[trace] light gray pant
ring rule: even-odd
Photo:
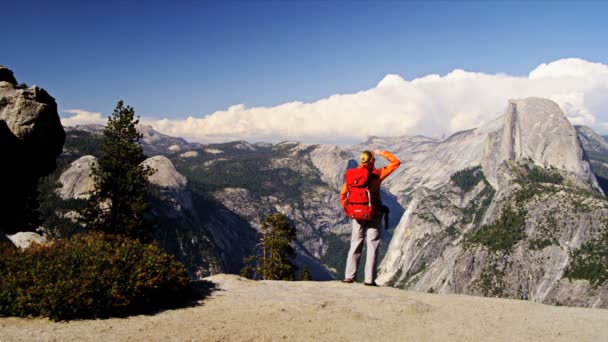
[[[365,283],[371,283],[375,281],[377,273],[377,267],[378,249],[381,235],[380,231],[381,225],[381,217],[370,221],[363,221],[351,220],[352,224],[352,232],[350,248],[347,259],[345,274],[345,279],[356,279],[356,274],[360,259],[361,253],[363,246],[363,241],[367,236],[367,249],[365,269]]]

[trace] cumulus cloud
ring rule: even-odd
[[[266,141],[296,140],[308,142],[346,143],[360,141],[371,135],[382,136],[416,135],[438,136],[476,127],[493,119],[504,112],[508,100],[529,97],[545,97],[556,101],[573,124],[587,125],[602,132],[607,129],[608,116],[608,65],[573,58],[559,60],[538,66],[526,76],[514,76],[503,74],[488,74],[457,69],[445,75],[429,75],[408,81],[399,75],[386,75],[375,87],[355,93],[333,95],[312,103],[290,102],[271,107],[247,107],[241,104],[205,116],[182,119],[141,120],[163,133],[201,142],[216,142],[233,140]]]
[[[61,122],[63,126],[74,126],[86,124],[103,124],[107,123],[107,118],[104,118],[100,112],[92,112],[80,109],[69,109],[63,111],[68,114],[72,114],[72,116],[65,118],[61,117]]]

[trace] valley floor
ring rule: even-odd
[[[0,318],[0,341],[272,341],[276,340],[295,341],[325,340],[330,341],[361,341],[368,340],[391,341],[421,340],[480,341],[585,341],[608,340],[608,310],[558,307],[523,301],[453,295],[438,295],[406,291],[392,288],[371,288],[356,284],[343,284],[339,282],[308,282],[250,281],[231,275],[217,275],[207,279],[216,284],[216,289],[196,307],[165,311],[151,316],[136,316],[122,319],[90,320],[53,323],[46,319]]]

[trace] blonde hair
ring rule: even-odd
[[[369,164],[374,158],[374,156],[372,152],[367,150],[365,151],[363,151],[360,156],[360,164],[363,165]]]

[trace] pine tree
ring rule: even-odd
[[[261,227],[260,248],[260,254],[246,258],[245,261],[246,266],[241,270],[241,275],[250,278],[260,278],[266,280],[294,280],[297,267],[291,262],[295,257],[295,251],[292,246],[292,242],[296,237],[296,229],[285,215],[278,213],[266,217],[262,223]]]
[[[95,188],[82,215],[84,224],[91,229],[101,230],[111,234],[123,234],[131,237],[146,240],[150,235],[144,221],[144,213],[148,207],[145,198],[145,192],[149,183],[148,178],[153,172],[149,167],[145,167],[141,164],[146,158],[139,141],[143,137],[136,129],[139,119],[135,117],[135,110],[129,106],[123,107],[123,101],[119,101],[108,121],[103,133],[103,137],[100,150],[101,154],[97,164],[92,170],[95,184]]]
[[[309,269],[308,265],[304,265],[302,270],[300,274],[300,281],[310,281],[312,280],[312,276]]]

